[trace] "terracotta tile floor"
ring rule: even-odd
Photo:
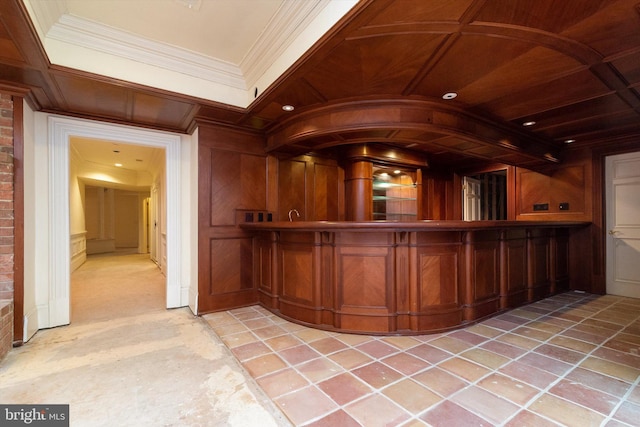
[[[334,333],[305,327],[286,321],[258,306],[204,315],[207,321],[244,367],[295,426],[491,426],[640,426],[640,300],[569,292],[518,308],[467,328],[440,334],[400,337],[382,337]]]

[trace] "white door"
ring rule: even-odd
[[[478,220],[482,219],[481,214],[481,183],[479,180],[468,177],[463,177],[463,220],[467,221]]]
[[[617,295],[640,298],[640,152],[632,153],[607,157],[605,162],[606,188],[606,223],[607,227],[606,256],[607,293]]]

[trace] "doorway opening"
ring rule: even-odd
[[[463,177],[463,218],[466,221],[479,220],[506,220],[508,215],[507,200],[507,169],[469,175]]]
[[[70,297],[71,301],[71,322],[94,320],[105,320],[105,315],[120,316],[135,315],[150,309],[164,309],[163,301],[166,297],[166,278],[162,273],[163,269],[159,237],[162,226],[162,209],[166,195],[158,189],[163,188],[165,156],[164,149],[74,136],[70,138],[70,187],[69,191],[70,207],[69,218],[72,240]],[[150,213],[149,205],[155,206]],[[151,230],[150,221],[155,225]],[[150,242],[154,248],[150,252]]]

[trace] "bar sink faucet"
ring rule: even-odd
[[[295,213],[298,218],[300,218],[300,214],[297,209],[291,209],[290,211],[289,209],[288,216],[290,222],[294,221],[293,220],[292,217],[292,213]]]

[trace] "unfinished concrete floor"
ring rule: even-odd
[[[114,256],[93,256],[72,275],[72,312],[71,325],[40,331],[24,346],[13,349],[0,364],[0,401],[5,404],[69,404],[71,426],[286,426],[290,424],[245,372],[203,319],[194,316],[188,308],[169,310],[164,308],[164,278],[148,255],[126,254]]]

